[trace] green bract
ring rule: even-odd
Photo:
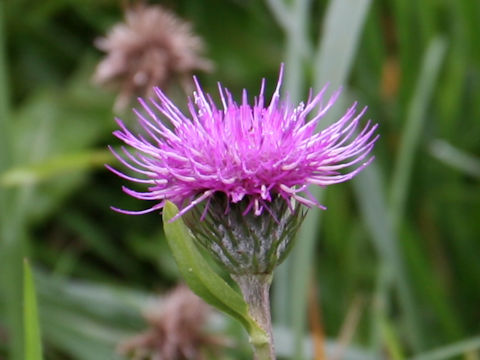
[[[266,212],[259,217],[252,212],[244,212],[249,204],[248,198],[236,203],[229,204],[226,196],[222,194],[215,194],[209,204],[208,208],[203,210],[201,206],[194,207],[191,212],[184,215],[185,221],[195,237],[229,273],[238,275],[247,274],[271,274],[275,268],[285,259],[293,245],[296,233],[304,218],[307,209],[298,203],[290,210],[285,200],[279,196],[275,197],[270,204],[270,213]],[[205,215],[202,219],[202,214],[205,210]],[[224,211],[228,205],[228,212]]]

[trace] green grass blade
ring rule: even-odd
[[[111,163],[115,161],[114,156],[107,150],[86,150],[81,152],[68,154],[63,154],[51,157],[39,163],[29,165],[25,165],[9,169],[2,174],[0,172],[0,187],[11,187],[36,184],[40,182],[55,178],[62,175],[77,171],[87,170],[96,167],[102,167],[106,163]]]
[[[402,351],[401,347],[400,342],[396,333],[393,325],[388,318],[384,317],[381,321],[382,336],[384,340],[386,349],[389,355],[392,360],[404,360],[405,358]]]
[[[11,148],[10,143],[11,139],[10,134],[10,127],[8,115],[9,111],[9,99],[7,81],[6,49],[5,44],[5,35],[4,37],[5,28],[4,19],[5,5],[2,1],[0,4],[0,172],[5,169],[10,165],[11,155],[10,150]]]
[[[397,169],[394,179],[393,191],[395,199],[392,203],[392,208],[387,208],[386,200],[383,196],[383,184],[378,167],[373,163],[354,180],[354,187],[365,223],[372,237],[373,242],[383,264],[388,264],[380,268],[388,270],[386,283],[394,282],[399,291],[399,300],[405,316],[404,320],[408,338],[414,349],[420,348],[422,343],[421,328],[418,319],[415,303],[406,274],[405,266],[402,254],[398,246],[398,240],[395,229],[404,203],[403,198],[407,192],[407,187],[414,151],[418,143],[428,100],[443,57],[445,52],[445,43],[438,39],[433,41],[426,54],[421,76],[418,85],[416,95],[409,110],[409,124],[405,133],[401,164]],[[383,291],[389,291],[390,285],[383,286]],[[388,210],[392,210],[390,218],[388,218]],[[403,170],[400,174],[398,169]]]
[[[338,339],[326,339],[325,344],[325,349],[326,359],[339,359],[338,352],[339,347],[342,347],[341,356],[341,360],[382,360],[379,358],[373,357],[366,349],[354,344],[350,344],[347,346],[338,342]],[[278,357],[282,359],[295,359],[293,356],[293,337],[291,331],[287,328],[282,326],[274,327],[275,339],[275,350]],[[307,336],[303,339],[302,345],[303,344],[305,355],[308,359],[314,359],[314,350],[311,337]]]
[[[290,14],[291,12],[289,32],[285,35],[287,36],[286,49],[286,54],[285,89],[291,100],[295,103],[301,99],[304,88],[303,66],[306,56],[310,51],[307,32],[309,25],[309,18],[308,16],[310,0],[297,0],[291,4]]]
[[[303,66],[311,51],[311,46],[307,32],[309,25],[309,18],[308,14],[311,0],[304,0],[288,3],[282,0],[267,0],[270,9],[284,29],[286,34],[285,52],[285,72],[284,91],[289,97],[292,102],[296,103],[300,101],[303,93],[305,82]],[[275,323],[287,326],[291,320],[290,302],[291,291],[290,287],[291,281],[291,273],[293,266],[293,262],[292,257],[288,257],[276,271],[273,283],[272,311]]]
[[[396,234],[400,226],[403,216],[408,193],[409,184],[415,153],[418,147],[426,119],[426,113],[446,51],[446,42],[441,38],[434,38],[428,47],[424,56],[420,73],[413,96],[407,111],[407,119],[402,137],[399,153],[393,172],[390,201],[390,217],[393,230]],[[394,272],[400,275],[396,278],[401,303],[404,311],[408,337],[414,349],[419,350],[422,346],[422,340],[421,329],[416,312],[414,301],[410,290],[410,286],[405,278],[403,269],[404,265],[399,252],[396,263],[399,271]]]
[[[437,139],[431,142],[429,146],[429,150],[431,155],[438,160],[469,175],[480,178],[480,158],[465,152],[453,146],[446,141]]]
[[[415,34],[413,28],[412,24],[417,25],[415,17],[416,12],[411,10],[414,6],[414,1],[396,0],[389,0],[393,10],[395,32],[398,43],[398,56],[402,73],[401,84],[399,91],[399,100],[402,105],[398,108],[400,113],[397,119],[402,119],[405,109],[405,103],[412,91],[416,74],[416,69],[418,62],[418,51],[423,47],[418,38],[419,34]]]
[[[31,269],[27,260],[25,258],[24,263],[24,277],[23,281],[24,291],[24,326],[25,360],[42,360],[42,347],[38,313],[37,300],[34,281]]]
[[[363,26],[371,1],[367,0],[356,1],[342,0],[332,0],[326,12],[322,29],[323,36],[314,62],[315,68],[315,89],[320,89],[328,81],[331,85],[330,90],[336,89],[346,81],[351,68]],[[300,231],[298,243],[292,254],[293,262],[291,282],[292,294],[291,306],[292,320],[292,327],[295,339],[295,360],[304,358],[302,342],[306,324],[307,289],[313,262],[314,245],[317,238],[321,210],[311,208]],[[335,118],[331,116],[322,121],[322,127],[327,127]],[[321,201],[323,191],[316,187],[313,191],[315,196]]]
[[[480,335],[472,338],[454,343],[422,354],[417,355],[409,360],[448,360],[469,353],[476,351],[476,352],[480,351]]]
[[[23,256],[23,251],[21,241],[15,241],[20,238],[15,233],[16,225],[10,225],[6,219],[3,220],[9,225],[0,227],[1,234],[0,255],[0,264],[2,264],[2,270],[0,273],[2,291],[1,293],[4,298],[5,306],[4,308],[5,312],[4,316],[10,337],[9,344],[9,359],[14,360],[24,360],[23,353],[23,345],[22,302],[22,265],[21,260]]]
[[[335,90],[339,87],[344,85],[350,72],[358,46],[364,23],[368,14],[371,2],[371,0],[359,0],[355,1],[343,0],[331,0],[324,18],[324,24],[322,27],[322,35],[314,63],[315,69],[315,74],[314,85],[317,90],[321,88],[328,82],[330,83],[330,90]],[[322,121],[322,127],[327,125]]]
[[[398,245],[398,238],[393,229],[388,213],[387,203],[384,195],[384,184],[380,170],[374,162],[353,180],[354,191],[360,208],[360,213],[366,226],[381,263],[380,268],[381,287],[378,297],[386,303],[387,292],[391,289],[391,285],[394,281],[399,291],[400,303],[405,314],[406,327],[411,337],[411,341],[420,340],[418,319],[415,308],[415,304],[408,280],[406,278],[406,273],[404,261]],[[378,338],[380,329],[374,330],[373,339],[375,351],[379,350],[380,342]],[[387,311],[381,307],[375,310],[381,313]],[[377,320],[382,318],[383,314],[375,314]],[[373,328],[382,325],[374,321]]]
[[[24,360],[23,354],[22,323],[22,311],[21,307],[22,299],[22,246],[17,228],[18,219],[12,219],[12,202],[13,194],[9,191],[0,188],[0,263],[4,267],[0,272],[1,285],[5,291],[3,293],[5,305],[5,319],[9,334],[8,354],[10,360]],[[11,166],[13,156],[12,151],[12,130],[9,105],[10,99],[7,76],[8,72],[6,50],[6,27],[5,23],[7,2],[1,1],[0,6],[0,173]]]
[[[419,145],[425,122],[427,118],[426,114],[435,86],[446,51],[446,42],[441,38],[434,38],[428,47],[423,58],[422,65],[418,80],[407,111],[407,118],[401,141],[398,158],[394,167],[390,197],[390,215],[393,231],[397,232],[401,227],[408,195],[409,185],[415,154]],[[404,311],[408,338],[410,343],[416,351],[422,348],[423,337],[414,302],[410,290],[410,286],[403,275],[397,278],[397,285],[400,291],[400,299]],[[422,253],[415,242],[409,242],[417,254]],[[397,264],[404,268],[403,261],[399,260]],[[439,302],[443,298],[439,297]]]
[[[392,180],[391,197],[391,216],[394,229],[397,229],[402,219],[408,192],[410,178],[415,155],[427,117],[426,112],[438,77],[439,71],[445,55],[446,49],[446,44],[444,40],[440,38],[435,38],[428,47],[424,58],[421,71],[414,94],[408,109],[407,119],[402,137],[399,153],[394,169]]]

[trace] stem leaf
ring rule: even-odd
[[[163,223],[167,241],[180,271],[190,289],[208,303],[213,306],[240,321],[250,335],[251,341],[259,342],[268,341],[267,334],[249,314],[248,306],[241,295],[224,281],[210,266],[199,251],[182,218],[173,221],[169,221],[178,214],[178,209],[172,202],[167,202],[163,210]]]

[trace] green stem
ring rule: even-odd
[[[255,334],[250,334],[250,341],[254,349],[254,360],[275,360],[270,309],[270,305],[269,292],[272,279],[272,274],[247,274],[245,275],[232,275],[232,278],[236,281],[240,288],[244,298],[249,307],[249,314],[265,332],[267,336],[265,342],[265,336],[255,336]]]

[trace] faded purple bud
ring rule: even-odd
[[[192,72],[198,70],[211,70],[212,63],[201,56],[204,47],[202,39],[193,33],[191,24],[181,19],[171,12],[158,5],[150,5],[138,4],[127,9],[125,15],[125,22],[117,24],[110,30],[106,37],[98,38],[95,43],[98,48],[108,54],[98,65],[94,77],[95,82],[102,85],[108,84],[116,85],[119,91],[115,106],[116,111],[123,110],[128,104],[131,97],[150,95],[153,87],[157,86],[165,90],[170,83],[172,79],[178,79],[184,88],[191,90],[192,85],[190,81]]]
[[[132,360],[145,359],[178,360],[182,359],[203,360],[208,358],[204,355],[207,351],[218,355],[219,350],[227,345],[227,340],[207,333],[205,328],[210,310],[207,304],[184,285],[179,285],[162,299],[155,302],[145,309],[143,316],[147,322],[149,327],[146,331],[124,341],[118,347],[119,352]]]

